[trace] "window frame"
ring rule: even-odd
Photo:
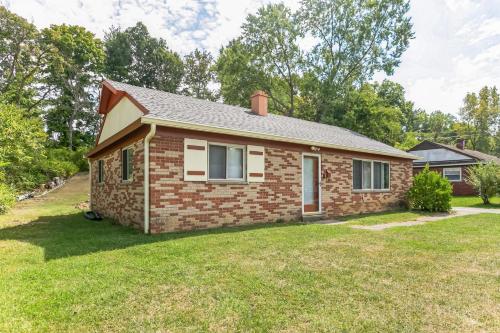
[[[101,159],[97,161],[97,167],[98,172],[97,175],[97,183],[99,184],[103,184],[104,182],[104,176],[105,178],[104,169],[104,160]]]
[[[352,192],[391,192],[391,165],[390,161],[384,160],[377,160],[358,158],[352,158],[352,171],[351,169],[352,182],[351,186]],[[370,162],[370,166],[371,184],[370,188],[366,189],[360,188],[362,189],[354,189],[354,161]],[[383,170],[383,165],[386,164],[388,165],[389,176],[388,177],[388,188],[374,189],[374,162],[378,162],[381,163],[381,167]],[[363,170],[361,171],[361,177],[363,177]],[[363,178],[361,180],[361,187],[363,184]]]
[[[461,182],[462,180],[462,168],[460,167],[450,167],[448,168],[443,168],[442,170],[442,174],[443,178],[444,178],[451,182]],[[458,170],[459,172],[459,179],[457,180],[452,180],[446,177],[446,171],[456,171]]]
[[[134,168],[133,167],[133,159],[134,151],[132,147],[133,146],[128,146],[121,149],[121,181],[125,183],[128,183],[133,181]],[[124,178],[124,167],[123,152],[127,150],[127,178]],[[132,167],[130,171],[128,167],[129,165],[129,159],[132,159],[130,165],[131,163]]]
[[[207,178],[208,182],[245,182],[247,178],[246,171],[247,170],[246,163],[246,159],[247,147],[244,145],[223,143],[213,142],[207,142]],[[226,178],[210,178],[210,146],[222,146],[226,148]],[[228,155],[228,148],[233,148],[242,149],[242,178],[228,178],[228,164],[229,160]]]

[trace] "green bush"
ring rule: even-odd
[[[427,164],[423,171],[414,176],[413,183],[408,193],[408,201],[410,209],[415,209],[433,212],[448,212],[451,208],[452,187],[449,181],[441,176],[439,173],[429,170],[429,166]]]
[[[2,183],[0,183],[0,214],[4,214],[5,213],[12,207],[15,202],[15,194],[13,190],[7,185]]]
[[[466,182],[472,186],[478,193],[482,200],[485,205],[490,203],[489,199],[495,196],[498,192],[500,184],[500,166],[493,162],[490,162],[485,164],[479,164],[468,168],[468,174],[466,178]]]

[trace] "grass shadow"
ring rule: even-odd
[[[172,240],[188,237],[194,237],[212,234],[221,234],[239,232],[267,228],[279,228],[295,226],[300,223],[272,223],[210,229],[184,232],[168,233],[153,235],[146,235],[135,229],[111,223],[111,220],[106,219],[98,222],[86,220],[81,212],[66,215],[48,216],[42,216],[29,223],[4,228],[0,228],[0,241],[7,240],[12,240],[30,243],[43,248],[46,261],[68,257],[88,254],[96,252],[107,251],[126,248],[132,246]]]

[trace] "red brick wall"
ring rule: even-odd
[[[143,140],[141,140],[117,146],[114,150],[108,151],[99,157],[91,161],[91,209],[124,225],[130,225],[136,228],[142,228],[144,215],[143,164],[144,159],[143,150]],[[121,180],[121,150],[124,146],[133,148],[133,176],[132,181],[125,182]],[[105,164],[104,171],[104,183],[98,183],[98,162],[96,161],[103,159]]]
[[[453,189],[453,195],[461,196],[462,195],[474,195],[478,193],[470,186],[470,185],[465,182],[465,178],[467,174],[467,168],[470,166],[461,166],[462,172],[462,181],[458,182],[451,182]],[[443,167],[431,167],[430,169],[431,171],[435,171],[443,175]],[[413,174],[415,175],[420,172],[421,172],[423,168],[414,168],[413,170]],[[452,167],[454,166],[449,166]]]
[[[287,220],[300,219],[302,214],[302,195],[301,174],[302,152],[311,152],[308,146],[287,145],[258,140],[253,140],[160,128],[151,143],[151,213],[150,220],[152,233],[172,231],[266,222],[271,222],[281,219]],[[343,215],[386,210],[399,205],[404,198],[406,192],[411,184],[412,168],[412,161],[385,157],[321,149],[323,167],[330,170],[332,178],[323,180],[322,197],[323,211],[330,217]],[[265,183],[235,184],[227,184],[183,181],[183,147],[184,137],[231,143],[260,145],[265,146]],[[391,191],[375,193],[352,193],[352,157],[377,159],[390,161],[391,173]]]

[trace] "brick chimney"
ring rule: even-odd
[[[251,108],[252,112],[258,115],[263,116],[267,116],[268,112],[268,97],[266,93],[262,91],[258,90],[251,96]]]
[[[465,139],[459,139],[456,144],[456,147],[462,150],[465,149],[465,145],[466,141]]]

